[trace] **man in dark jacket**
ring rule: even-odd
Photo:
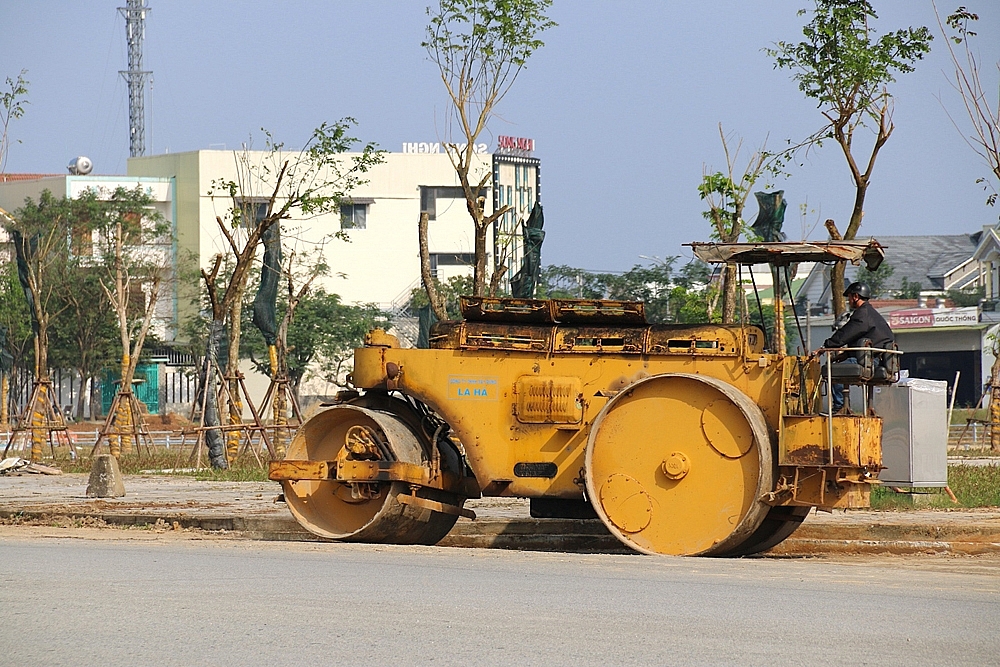
[[[894,343],[894,336],[888,324],[869,302],[871,295],[870,287],[866,283],[854,282],[844,292],[853,311],[849,320],[822,344],[824,348],[850,347],[860,347],[860,340],[871,339],[872,347],[886,349]],[[842,410],[844,403],[844,385],[836,384],[832,388],[833,407],[834,411]],[[852,354],[847,362],[855,362]]]

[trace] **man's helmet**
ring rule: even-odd
[[[871,299],[871,289],[866,283],[860,282],[852,282],[844,292],[844,296],[846,297],[852,294],[857,294],[861,299],[866,300]]]

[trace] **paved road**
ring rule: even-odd
[[[4,624],[0,665],[382,665],[608,665],[703,664],[777,665],[1000,664],[1000,561],[993,559],[870,559],[852,563],[773,559],[711,560],[328,544],[285,544],[215,540],[82,540],[6,534],[0,537],[0,608]]]

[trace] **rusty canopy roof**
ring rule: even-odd
[[[688,244],[700,260],[710,263],[754,264],[767,264],[784,265],[802,262],[817,262],[828,263],[838,261],[848,261],[856,265],[864,261],[869,270],[875,271],[884,259],[884,251],[881,245],[873,239],[863,241],[784,242],[764,243],[694,243]]]

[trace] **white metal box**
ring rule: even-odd
[[[896,385],[876,388],[873,402],[876,413],[883,419],[882,454],[884,468],[879,477],[884,483],[895,486],[918,487],[947,487],[947,382],[914,378],[909,378]]]

